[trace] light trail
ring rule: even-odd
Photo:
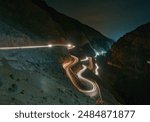
[[[99,75],[99,71],[98,73],[99,67],[97,63],[95,63],[96,68],[95,71],[95,75]]]
[[[48,47],[52,47],[54,45],[50,44],[49,43]]]
[[[94,71],[93,61],[92,57],[87,57],[85,58],[79,61],[81,61],[82,62],[90,60],[89,61],[89,66],[88,67],[89,69]],[[95,68],[96,66],[95,71],[95,75],[99,75],[98,69],[99,71],[99,67],[97,63],[95,63]]]
[[[20,49],[24,49],[37,48],[41,48],[50,47],[47,45],[43,46],[27,46],[13,47],[0,47],[0,50],[13,50]]]
[[[103,50],[99,52],[98,53],[95,49],[95,58],[96,58],[101,55],[102,56],[103,56],[108,52],[104,50]]]
[[[83,77],[82,75],[85,71],[87,68],[85,65],[81,65],[84,67],[76,73],[78,74],[76,74],[72,71],[72,67],[80,60],[76,57],[71,55],[71,56],[74,60],[75,61],[70,61],[70,62],[63,64],[63,67],[66,71],[66,73],[69,78],[76,89],[80,92],[85,94],[86,95],[91,97],[92,98],[97,98],[101,100],[102,100],[102,98],[101,94],[100,89],[96,82],[94,82],[88,79]],[[78,85],[78,81],[83,82],[89,86],[91,86],[91,89],[89,90],[85,90],[79,87],[81,86]]]
[[[67,75],[74,86],[78,91],[84,93],[82,89],[78,86],[76,79],[75,81],[76,76],[72,70],[72,67],[80,60],[76,57],[71,55],[71,56],[74,60],[75,61],[70,61],[64,64],[63,63],[63,67],[65,70]]]
[[[66,49],[71,49],[75,48],[75,45],[69,44],[50,44],[47,46],[52,47],[63,47],[61,46],[68,48]]]
[[[86,58],[79,61],[83,62],[86,61],[90,58],[86,57]]]
[[[82,89],[82,92],[86,94],[86,95],[91,97],[92,98],[98,95],[99,91],[98,93],[99,86],[98,88],[97,85],[95,83],[88,79],[83,77],[82,75],[85,71],[87,68],[85,65],[81,65],[83,66],[83,69],[80,70],[77,74],[77,75],[79,79],[87,84],[91,85],[92,87],[92,89],[87,91],[88,90],[84,91]]]
[[[0,50],[13,50],[22,49],[26,49],[39,48],[45,48],[58,47],[56,46],[60,47],[58,46],[62,47],[66,47],[68,49],[72,49],[76,46],[69,44],[47,44],[49,45],[35,46],[24,46],[10,47],[0,47]]]

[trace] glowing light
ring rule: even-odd
[[[95,75],[99,75],[98,68],[99,70],[99,65],[98,67],[97,63],[95,63],[96,68],[95,71]]]
[[[48,45],[34,46],[24,46],[10,47],[0,47],[0,50],[12,50],[21,49],[25,49],[38,48],[47,48],[55,46],[62,47],[67,47],[67,49],[70,49],[68,50],[75,48],[75,45],[67,44],[69,45],[63,44],[55,44],[51,45],[53,44],[48,44]]]
[[[150,64],[150,61],[147,61],[148,64]]]
[[[100,55],[99,52],[95,52],[95,58]]]
[[[80,70],[77,74],[78,78],[84,82],[86,83],[90,83],[88,84],[92,86],[92,89],[85,92],[86,91],[82,91],[87,95],[92,97],[96,96],[97,92],[98,94],[98,89],[95,83],[88,79],[82,76],[83,72],[86,72],[84,71],[88,68],[84,65],[82,65],[83,69]]]
[[[66,46],[70,47],[73,45],[69,44]]]
[[[81,60],[83,63],[83,61],[87,61],[88,59],[88,57],[86,57],[86,58]]]
[[[95,51],[95,58],[98,56],[102,55],[103,57],[107,52],[104,50],[103,50],[99,52]]]
[[[21,49],[25,49],[38,48],[45,48],[49,46],[47,45],[43,45],[45,46],[25,46],[11,47],[0,47],[0,50],[12,50]]]
[[[52,47],[52,44],[49,44],[48,47]]]

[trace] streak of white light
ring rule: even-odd
[[[95,58],[100,55],[98,52],[95,52]]]
[[[82,61],[87,61],[88,59],[88,57],[85,58],[80,61],[84,62]]]
[[[24,46],[10,47],[0,47],[0,50],[11,50],[22,49],[26,49],[39,48],[50,48],[54,46],[60,46],[64,47],[62,46],[69,48],[67,49],[72,49],[76,46],[70,44],[66,45],[67,44],[48,44],[48,45],[34,46]]]
[[[0,50],[11,50],[20,49],[24,49],[35,48],[39,48],[50,47],[47,45],[43,46],[26,46],[14,47],[0,47]]]
[[[95,75],[99,75],[98,68],[99,70],[99,65],[98,67],[97,63],[95,63],[96,68],[95,71]]]
[[[48,47],[52,47],[52,44],[49,44]]]
[[[94,97],[97,93],[97,88],[95,84],[96,83],[94,83],[88,79],[87,79],[82,76],[83,72],[88,68],[84,65],[82,65],[83,67],[84,68],[80,70],[77,74],[77,75],[79,78],[81,80],[85,82],[87,82],[92,85],[93,88],[92,89],[85,92],[83,93],[87,94],[92,97],[93,95]]]
[[[98,56],[102,55],[103,57],[107,52],[103,50],[99,52],[95,51],[95,58]]]
[[[66,46],[70,47],[73,45],[69,44]]]

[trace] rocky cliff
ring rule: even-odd
[[[115,88],[125,100],[127,104],[149,104],[150,102],[150,98],[148,94],[148,92],[150,88],[150,81],[149,83],[150,75],[150,48],[150,23],[145,24],[139,27],[133,31],[128,33],[122,37],[114,44],[113,45],[110,51],[106,61],[108,65],[106,66],[109,70],[110,77],[111,82],[114,86]]]
[[[139,70],[139,71],[145,67],[146,67],[148,59],[149,61],[150,59],[150,23],[143,25],[139,27],[135,30],[127,34],[118,40],[117,43],[112,46],[111,51],[111,57],[112,55],[110,62],[114,63],[112,64],[117,64],[119,66],[123,68],[132,68],[134,70]]]
[[[61,47],[57,48],[45,49],[47,48],[39,49],[10,50],[0,50],[0,104],[95,104],[95,101],[74,89],[74,88],[69,80],[66,76],[65,72],[62,67],[61,60],[63,58],[69,58],[69,54],[65,47]],[[81,49],[84,56],[88,52],[92,52],[94,48],[98,50],[102,48],[107,51],[112,43],[112,41],[95,30],[83,24],[78,21],[59,13],[41,0],[0,0],[0,47],[9,46],[44,45],[51,43],[68,43],[75,44],[80,50],[76,49],[79,55]],[[105,100],[105,104],[119,104],[119,102],[114,98],[112,94],[107,91],[107,88],[101,88],[106,92],[103,92]]]

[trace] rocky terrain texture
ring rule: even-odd
[[[117,43],[112,46],[111,51],[112,56],[110,61],[114,64],[117,64],[119,67],[132,69],[134,70],[138,70],[140,73],[141,69],[148,67],[147,66],[147,61],[150,60],[150,23],[143,25],[139,27],[135,30],[129,33],[128,33],[123,37],[118,40]]]
[[[95,104],[95,101],[81,93],[76,90],[72,85],[70,81],[66,75],[64,69],[62,68],[62,64],[61,60],[69,57],[69,53],[65,48],[61,47],[57,47],[52,49],[45,48],[41,49],[37,49],[11,50],[0,51],[0,104]],[[42,0],[0,0],[0,47],[9,46],[46,45],[50,43],[69,43],[77,45],[77,54],[81,54],[84,55],[89,54],[93,54],[92,48],[108,50],[111,44],[112,44],[112,40],[104,36],[100,33],[93,29],[83,24],[78,21],[64,15],[58,12],[52,8],[47,6],[45,2]],[[106,87],[102,88],[106,104],[120,104],[109,91]]]
[[[71,82],[69,80],[66,76],[64,71],[61,65],[60,59],[63,57],[68,57],[68,53],[66,49],[59,47],[61,48],[45,49],[47,48],[39,49],[35,49],[13,50],[6,50],[0,51],[0,104],[95,104],[95,102],[89,98],[75,90],[72,86]],[[4,41],[13,42],[17,42],[24,41],[24,43],[29,42],[29,44],[34,41],[26,34],[3,22],[0,22],[0,39]]]
[[[86,46],[87,44],[91,43],[96,49],[103,48],[107,51],[111,45],[113,41],[104,36],[100,33],[92,28],[89,27],[72,18],[66,16],[60,13],[59,13],[54,9],[50,7],[42,0],[21,0],[23,1],[17,0],[12,1],[10,0],[0,0],[0,19],[4,21],[27,34],[33,39],[35,44],[39,44],[39,43],[43,44],[45,43],[46,44],[52,42],[58,42],[58,41],[63,43],[65,42],[69,42],[76,45],[80,47]],[[20,43],[18,44],[24,44],[23,40],[18,42]],[[33,41],[30,42],[33,43]]]
[[[0,51],[0,104],[95,104],[95,102],[91,99],[83,94],[79,93],[78,91],[74,89],[71,83],[67,77],[66,78],[65,72],[62,67],[59,61],[61,56],[63,56],[61,52],[60,54],[57,50],[61,50],[63,51],[65,49],[56,49],[58,48],[50,50],[48,49],[30,49],[26,50],[4,51]]]
[[[124,100],[126,104],[149,104],[150,102],[150,97],[148,94],[150,87],[150,81],[149,83],[150,75],[150,62],[149,64],[150,58],[150,22],[146,24],[139,27],[133,31],[128,33],[122,37],[114,44],[113,45],[111,49],[107,55],[107,59],[106,57],[103,62],[105,62],[104,65],[103,70],[105,70],[103,76],[106,77],[109,82],[115,89]]]

